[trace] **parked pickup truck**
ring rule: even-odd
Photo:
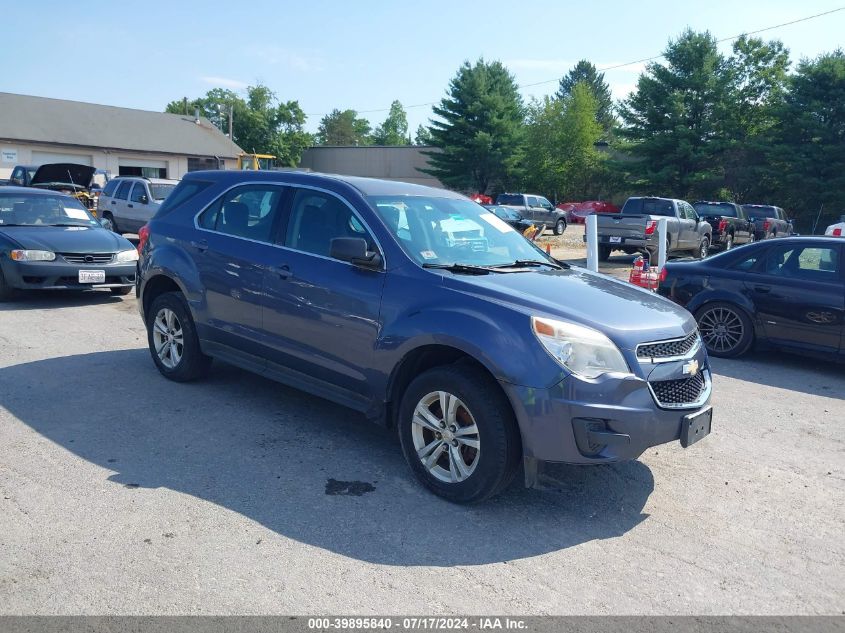
[[[756,240],[784,237],[792,235],[792,221],[788,219],[785,212],[782,208],[771,205],[750,204],[746,204],[741,206],[748,216],[754,227],[754,232]]]
[[[756,241],[752,223],[741,206],[735,203],[723,202],[697,201],[693,206],[698,215],[708,221],[713,229],[711,247],[727,251],[735,246]]]
[[[533,194],[507,193],[497,195],[496,204],[515,209],[524,217],[538,226],[543,225],[553,229],[555,235],[562,235],[567,227],[566,212],[556,208],[545,197]]]
[[[651,197],[631,197],[625,203],[620,214],[609,215],[597,214],[597,222],[600,260],[606,261],[613,250],[621,250],[629,254],[646,251],[652,261],[656,260],[659,248],[658,241],[658,223],[661,218],[667,218],[667,254],[674,254],[680,252],[692,252],[698,257],[703,258],[707,256],[712,240],[712,227],[707,221],[699,217],[692,205],[682,200]]]

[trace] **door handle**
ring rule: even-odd
[[[128,204],[129,209],[130,208],[134,208],[134,205],[132,204]]]
[[[206,251],[208,248],[208,243],[204,240],[199,241],[191,241],[190,244],[193,247],[202,252]]]
[[[771,291],[771,287],[767,286],[757,285],[754,286],[755,291],[762,293],[768,293]]]
[[[116,202],[115,200],[111,200],[110,202],[113,206],[114,204],[115,206]]]
[[[274,274],[283,279],[287,278],[292,274],[288,265],[275,266],[269,267],[269,271]]]

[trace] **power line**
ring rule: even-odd
[[[735,40],[745,36],[753,35],[811,20],[845,10],[845,6],[786,22],[715,40],[718,44]],[[654,61],[662,58],[666,55],[662,53],[653,56],[619,64],[598,68],[597,71],[603,72]],[[519,90],[532,87],[561,81],[559,77],[552,79],[517,86]],[[403,106],[406,110],[416,108],[433,106],[439,102],[432,102]],[[355,111],[359,114],[367,114],[388,112],[390,108]],[[328,113],[310,113],[306,116],[326,116]]]

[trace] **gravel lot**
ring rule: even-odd
[[[685,451],[676,443],[652,449],[635,463],[587,468],[556,466],[548,472],[558,482],[542,492],[515,486],[486,505],[458,508],[427,493],[413,481],[393,436],[346,410],[220,363],[206,382],[182,386],[162,379],[150,359],[134,297],[42,294],[0,306],[0,614],[475,613],[520,614],[845,614],[845,371],[841,366],[765,352],[740,361],[714,360],[714,434]]]

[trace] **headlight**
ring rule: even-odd
[[[129,250],[118,252],[115,259],[116,263],[127,263],[137,261],[139,257],[136,249]]]
[[[538,317],[532,317],[532,327],[534,334],[550,355],[559,363],[571,372],[586,378],[595,378],[606,373],[613,372],[629,374],[630,370],[623,356],[615,344],[602,333],[591,328],[571,323]]]
[[[40,250],[11,250],[11,259],[15,261],[54,261],[56,258],[55,252]]]

